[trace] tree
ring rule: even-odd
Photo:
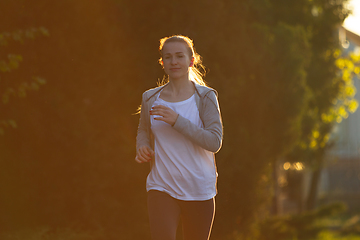
[[[355,57],[344,59],[341,55],[340,46],[337,35],[338,27],[349,13],[349,10],[344,8],[345,1],[313,1],[311,8],[314,21],[307,23],[312,32],[311,42],[312,54],[311,62],[307,70],[308,76],[307,75],[309,89],[311,93],[305,113],[301,123],[302,133],[297,144],[287,156],[287,160],[295,162],[299,161],[304,162],[313,170],[312,175],[309,193],[306,202],[305,209],[310,210],[314,208],[316,203],[316,196],[321,170],[324,164],[324,156],[328,150],[332,147],[333,143],[330,139],[330,135],[336,122],[340,122],[342,118],[346,118],[348,114],[355,111],[357,107],[357,103],[354,97],[355,90],[351,81],[354,71]],[[350,71],[344,69],[349,66]]]

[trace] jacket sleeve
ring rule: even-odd
[[[145,95],[146,93],[145,92],[142,96],[142,101],[140,113],[140,117],[137,131],[136,144],[136,150],[137,152],[139,148],[143,146],[148,146],[150,149],[151,147],[150,140],[149,125],[148,127],[149,122],[148,115],[149,110],[146,108],[148,108],[144,100],[145,99]]]
[[[196,144],[203,148],[207,150],[215,153],[219,151],[221,147],[222,143],[222,139],[223,129],[220,110],[218,102],[217,97],[214,91],[209,91],[204,98],[202,102],[202,111],[200,111],[200,116],[204,126],[203,128],[198,127],[187,119],[179,115],[173,127],[173,128],[184,135]]]

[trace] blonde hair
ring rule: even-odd
[[[203,79],[203,75],[204,77],[206,73],[206,69],[202,63],[202,57],[196,52],[194,47],[193,40],[186,36],[180,35],[174,35],[169,37],[165,37],[161,39],[160,40],[159,50],[161,55],[159,62],[162,66],[162,50],[165,44],[169,42],[180,42],[185,43],[189,51],[190,56],[194,59],[193,64],[194,65],[190,67],[189,74],[189,78],[193,81],[200,85],[205,86],[207,85]],[[158,85],[163,85],[169,81],[168,78],[164,77],[162,81]]]

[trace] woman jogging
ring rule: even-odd
[[[214,155],[222,146],[222,121],[217,97],[217,93],[214,89],[207,87],[202,78],[201,70],[202,66],[200,55],[196,53],[191,39],[181,34],[161,39],[159,48],[161,57],[159,61],[163,68],[167,77],[167,83],[161,86],[144,92],[142,96],[142,102],[136,142],[136,154],[135,161],[139,163],[150,162],[151,170],[147,178],[146,187],[148,194],[148,210],[152,240],[175,240],[177,227],[181,217],[182,222],[184,240],[205,240],[209,239],[215,212],[215,202],[217,174]]]

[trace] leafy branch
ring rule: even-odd
[[[3,47],[9,46],[8,45],[13,42],[22,44],[27,40],[33,40],[41,36],[46,37],[50,35],[47,29],[43,27],[38,28],[31,28],[23,30],[19,30],[12,32],[6,32],[0,33],[0,46]],[[15,86],[4,87],[2,92],[0,92],[1,99],[3,104],[9,103],[10,97],[18,97],[23,98],[27,96],[27,91],[39,90],[40,86],[45,84],[46,80],[39,76],[33,76],[31,81],[21,83]],[[10,73],[15,70],[19,69],[20,64],[23,60],[22,55],[18,54],[9,53],[6,60],[0,59],[0,73]],[[0,119],[0,135],[4,135],[4,129],[9,127],[16,128],[17,124],[15,120],[8,120]],[[0,84],[3,82],[0,74]]]

